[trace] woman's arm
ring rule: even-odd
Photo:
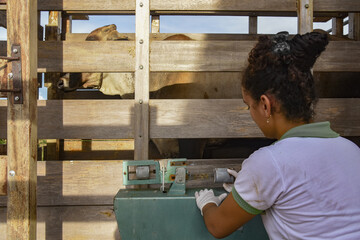
[[[202,209],[203,216],[204,218],[205,224],[208,230],[214,237],[219,238],[223,238],[229,235],[239,228],[254,217],[255,215],[249,213],[242,209],[234,199],[231,193],[230,193],[221,204],[218,208],[215,203],[210,203],[206,204]]]

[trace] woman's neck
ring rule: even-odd
[[[280,139],[286,132],[295,127],[296,127],[303,125],[308,123],[303,121],[304,120],[298,121],[291,121],[285,118],[286,117],[281,114],[280,114],[273,116],[275,117],[273,126],[274,128],[274,136],[276,139]]]

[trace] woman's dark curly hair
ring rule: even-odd
[[[257,45],[251,50],[248,60],[249,64],[246,69],[242,81],[242,87],[252,98],[258,102],[263,94],[272,95],[280,104],[280,110],[288,120],[309,122],[314,117],[314,106],[317,100],[314,81],[311,70],[317,58],[325,48],[328,43],[328,35],[317,32],[313,32],[302,35],[297,34],[291,40],[287,40],[283,32],[270,39],[268,36],[260,36]]]

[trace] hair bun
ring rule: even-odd
[[[315,63],[316,60],[325,49],[328,43],[328,35],[323,33],[315,32],[310,32],[312,33],[307,33],[303,35],[297,34],[293,38],[289,43],[291,45],[292,59],[293,64],[302,71],[307,71],[311,69]]]

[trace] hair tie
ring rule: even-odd
[[[274,53],[284,56],[284,55],[288,55],[290,52],[290,46],[288,42],[287,41],[289,34],[287,31],[281,31],[283,32],[278,32],[272,39],[273,44],[273,48],[272,49]]]

